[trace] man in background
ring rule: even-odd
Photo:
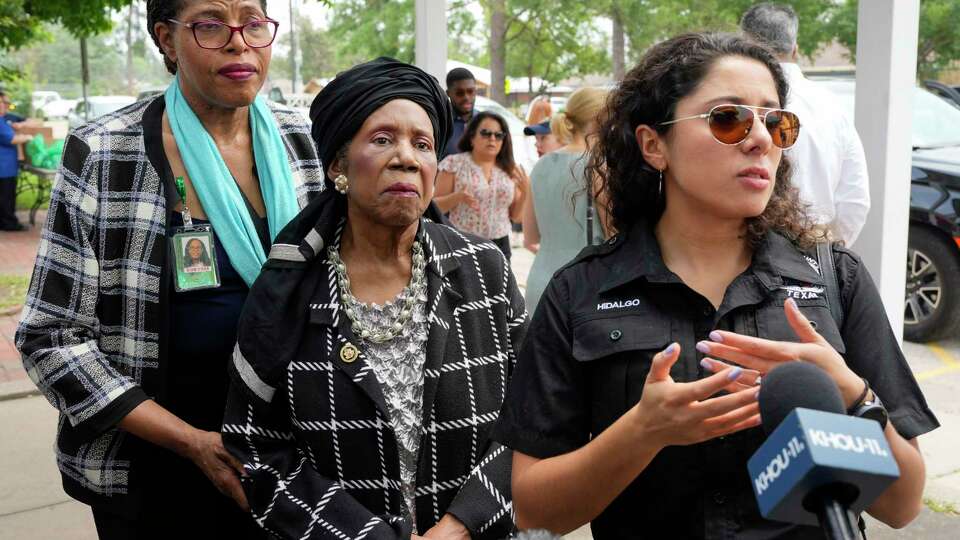
[[[467,69],[458,67],[450,70],[446,77],[446,92],[451,101],[455,114],[454,119],[453,130],[450,137],[446,143],[445,154],[449,155],[459,153],[457,145],[465,130],[466,125],[473,118],[476,98],[476,81],[474,75]]]
[[[9,113],[11,102],[8,96],[0,90],[0,231],[22,231],[27,228],[19,222],[15,214],[17,178],[19,169],[17,145],[28,142],[31,137],[25,134],[19,134],[15,132],[23,118]]]
[[[870,206],[868,174],[862,143],[846,112],[834,105],[836,99],[832,94],[804,77],[797,63],[799,56],[797,42],[799,23],[797,15],[789,5],[762,3],[750,8],[742,17],[740,27],[747,36],[768,46],[778,57],[790,88],[786,108],[798,114],[802,128],[797,142],[787,153],[794,167],[793,181],[799,190],[802,201],[811,205],[812,215],[822,225],[828,228],[834,240],[841,240],[848,246],[853,245],[865,222]]]

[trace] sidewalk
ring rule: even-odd
[[[20,313],[0,313],[0,399],[16,397],[31,393],[36,393],[36,389],[23,370],[19,354],[14,345],[14,337]],[[42,227],[46,220],[46,211],[42,210],[37,213],[36,219],[37,225],[24,232],[0,232],[0,275],[16,275],[27,276],[31,274],[40,240]],[[28,213],[23,211],[17,213],[22,223],[27,224]]]
[[[0,504],[0,540],[92,540],[97,537],[88,507],[70,499],[62,490],[52,448],[57,420],[56,411],[36,391],[23,370],[17,353],[12,348],[12,338],[19,315],[0,317],[0,434]],[[926,459],[928,477],[926,495],[943,507],[950,505],[960,509],[960,454],[956,450],[960,435],[960,407],[956,399],[957,382],[960,378],[960,366],[953,378],[925,376],[943,370],[937,357],[946,349],[960,349],[960,339],[933,346],[905,343],[904,351],[929,401],[944,426],[924,437],[920,446]],[[921,515],[904,531],[895,531],[867,517],[869,540],[890,540],[900,538],[951,540],[960,537],[960,518],[948,512],[935,512],[926,506]],[[8,235],[0,232],[0,268],[20,268],[19,272],[29,274],[36,247],[16,237],[17,248],[8,251]],[[514,245],[512,264],[519,285],[523,289],[534,254]],[[588,540],[592,538],[587,526],[565,536],[569,540]],[[39,232],[28,233],[38,242]],[[25,390],[34,394],[23,397]]]

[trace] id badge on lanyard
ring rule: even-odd
[[[215,241],[212,229],[209,225],[195,225],[186,203],[185,190],[183,177],[176,177],[176,187],[183,205],[183,226],[175,228],[170,242],[171,252],[171,259],[174,263],[174,288],[178,292],[215,288],[221,285],[217,267]]]

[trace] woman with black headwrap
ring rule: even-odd
[[[510,455],[487,438],[499,411],[525,327],[523,299],[501,252],[494,245],[423,217],[433,195],[438,158],[452,125],[450,104],[435,79],[416,67],[382,57],[343,72],[320,93],[311,107],[312,131],[326,171],[327,190],[281,232],[245,306],[231,372],[233,381],[223,429],[226,447],[243,461],[247,475],[242,482],[255,520],[280,538],[503,538],[511,531]]]

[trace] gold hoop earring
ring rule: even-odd
[[[349,189],[349,182],[348,178],[344,175],[340,173],[334,180],[335,189],[340,193],[346,195]]]

